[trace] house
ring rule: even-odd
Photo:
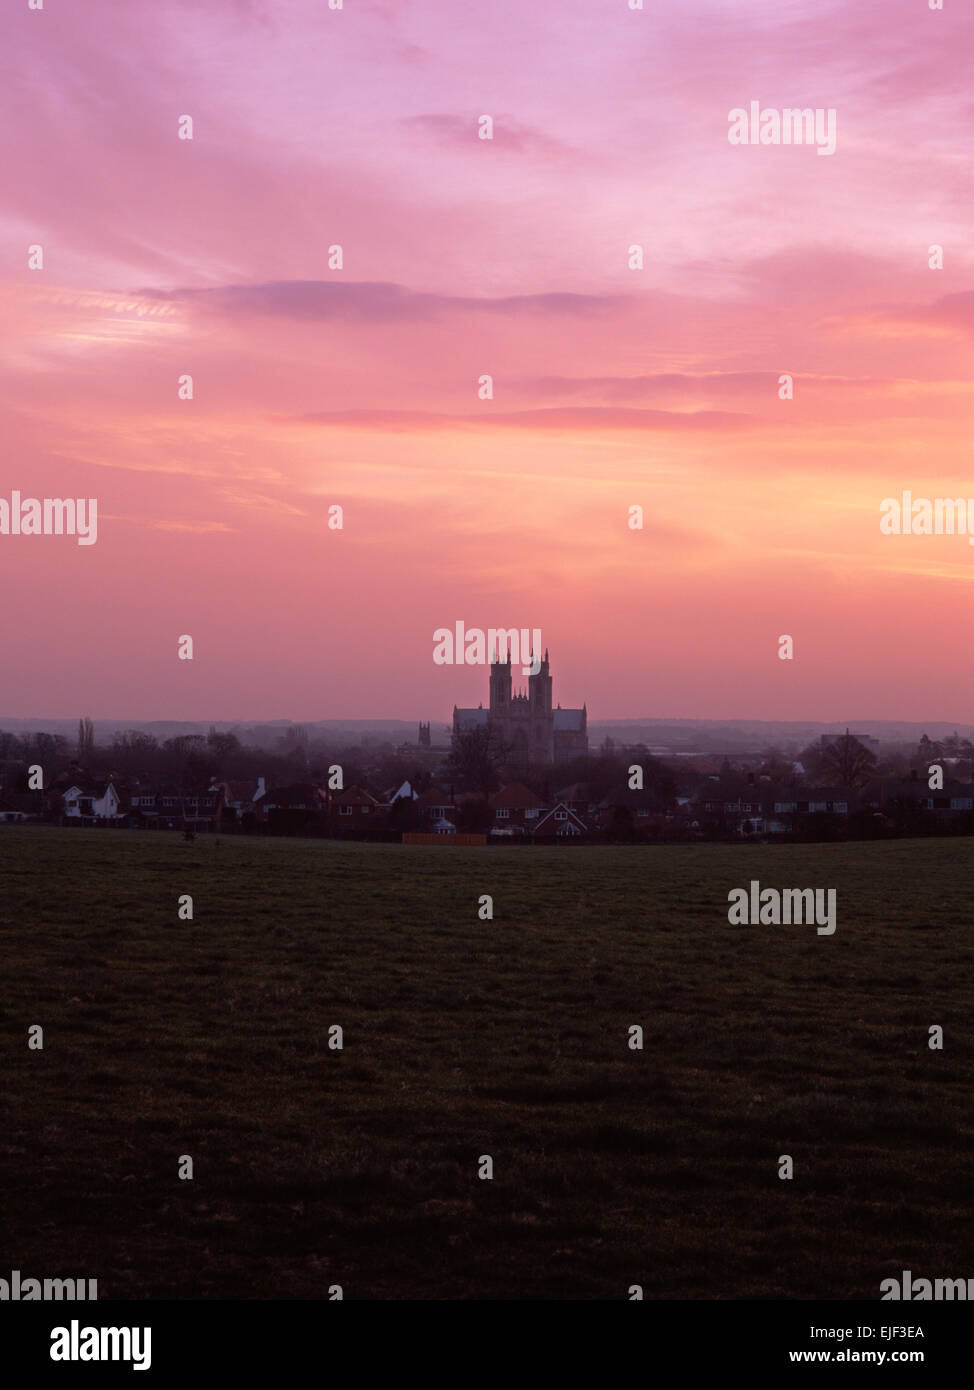
[[[310,783],[294,783],[268,790],[255,804],[259,811],[260,819],[266,823],[272,834],[323,834],[327,825],[328,794],[317,785]]]
[[[823,787],[803,791],[798,800],[798,815],[828,814],[847,817],[851,810],[855,809],[856,795],[847,788],[837,787]],[[793,804],[795,793],[786,798],[787,805]],[[781,801],[776,799],[775,805],[776,811]]]
[[[218,817],[220,806],[220,793],[213,784],[204,792],[186,792],[175,784],[156,785],[136,780],[126,797],[129,816],[138,825],[145,827],[208,829],[214,825]]]
[[[666,806],[665,797],[650,788],[634,789],[627,785],[609,793],[599,804],[597,810],[597,821],[599,828],[613,835],[634,836],[645,836],[655,829],[665,813]]]
[[[584,821],[596,821],[598,812],[598,802],[592,798],[591,791],[587,783],[579,782],[565,787],[555,792],[554,802],[562,804],[573,812]]]
[[[181,789],[174,784],[154,785],[150,783],[137,781],[132,785],[129,795],[129,808],[131,816],[137,823],[150,827],[173,824],[182,822]]]
[[[491,833],[509,832],[516,834],[531,833],[546,807],[545,803],[519,781],[506,786],[489,798]]]
[[[547,839],[560,839],[571,838],[587,834],[587,826],[580,816],[563,802],[559,802],[555,807],[540,818],[533,832],[536,840]]]
[[[215,790],[209,789],[203,793],[191,793],[183,795],[181,799],[182,824],[187,828],[201,830],[213,828],[217,820],[219,811],[219,795]]]
[[[351,831],[371,831],[381,824],[383,808],[375,797],[358,785],[354,785],[335,793],[331,797],[332,815],[332,826],[340,833]]]
[[[768,779],[749,782],[738,790],[733,790],[710,778],[699,790],[693,804],[700,824],[714,829],[719,828],[733,835],[781,835],[794,833],[801,822],[813,815],[848,816],[855,807],[855,794],[844,788],[801,789],[773,783]]]
[[[417,797],[415,804],[425,828],[436,829],[445,822],[451,824],[455,831],[459,808],[451,792],[445,792],[435,787],[432,787]],[[437,833],[450,833],[439,829]]]
[[[208,792],[217,796],[217,818],[230,822],[239,821],[246,817],[253,817],[266,794],[265,780],[263,776],[256,779],[256,786],[253,779],[241,780],[219,780],[213,777]]]
[[[878,810],[901,818],[926,813],[932,815],[935,822],[947,821],[974,810],[974,785],[946,778],[942,788],[931,789],[926,778],[913,776],[909,778],[878,779],[869,783],[861,792],[862,804],[874,812]]]
[[[93,780],[79,779],[64,791],[64,816],[70,820],[80,821],[83,825],[120,819],[122,813],[122,798],[111,780],[102,782]]]
[[[309,783],[296,783],[268,790],[261,799],[261,810],[268,813],[275,810],[288,811],[302,811],[310,813],[324,812],[327,807],[327,793],[316,785]]]

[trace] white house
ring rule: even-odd
[[[66,817],[83,819],[106,820],[117,818],[120,814],[120,799],[114,785],[110,782],[90,784],[86,789],[74,784],[64,793],[64,813]]]

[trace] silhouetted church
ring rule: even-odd
[[[549,764],[587,753],[587,708],[567,709],[552,706],[552,684],[547,649],[537,675],[528,675],[528,693],[513,693],[510,651],[502,661],[495,652],[490,662],[489,708],[466,709],[454,707],[453,726],[455,731],[488,725],[494,730],[501,744],[507,748],[506,761],[520,766]]]

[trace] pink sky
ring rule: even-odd
[[[344,0],[267,0],[48,0],[40,13],[15,0],[0,11],[5,161],[0,190],[0,394],[6,426],[0,495],[97,497],[98,544],[82,548],[70,537],[0,536],[0,715],[151,719],[449,718],[452,706],[486,700],[486,670],[433,665],[436,627],[541,627],[561,703],[587,703],[591,717],[969,720],[974,657],[969,639],[974,553],[965,536],[881,536],[878,511],[886,496],[974,497],[974,190],[971,155],[974,12],[960,1],[884,0],[883,4],[693,0],[631,12],[625,0]],[[836,109],[838,150],[729,144],[728,112],[750,103]],[[779,374],[795,375],[795,400],[778,400]],[[179,635],[194,636],[195,660],[176,660]],[[779,635],[794,637],[795,661],[778,660]],[[176,398],[181,374],[193,375],[195,399]],[[327,529],[331,503],[344,507],[344,530]],[[477,399],[480,375],[493,376],[494,400]],[[45,268],[28,270],[28,246],[40,244]],[[628,268],[630,245],[645,247],[644,269]],[[944,246],[944,269],[927,266],[932,244]],[[176,138],[184,114],[195,122],[192,142]],[[483,114],[494,119],[494,140],[477,138]],[[645,508],[642,532],[626,524],[635,504]],[[328,268],[331,245],[342,245],[343,269]]]

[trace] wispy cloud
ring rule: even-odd
[[[446,314],[488,314],[513,316],[540,314],[562,316],[607,313],[621,300],[617,295],[558,292],[490,297],[459,296],[417,291],[395,283],[298,280],[246,285],[230,285],[205,289],[139,290],[140,297],[172,302],[229,315],[266,315],[320,321],[355,319],[370,322],[419,321]]]
[[[487,403],[478,414],[451,414],[439,412],[379,410],[318,412],[288,418],[294,423],[400,432],[421,432],[429,430],[473,430],[514,429],[548,431],[725,431],[762,428],[762,422],[752,416],[714,411],[679,412],[631,408],[591,407],[544,408],[515,411],[495,411]]]

